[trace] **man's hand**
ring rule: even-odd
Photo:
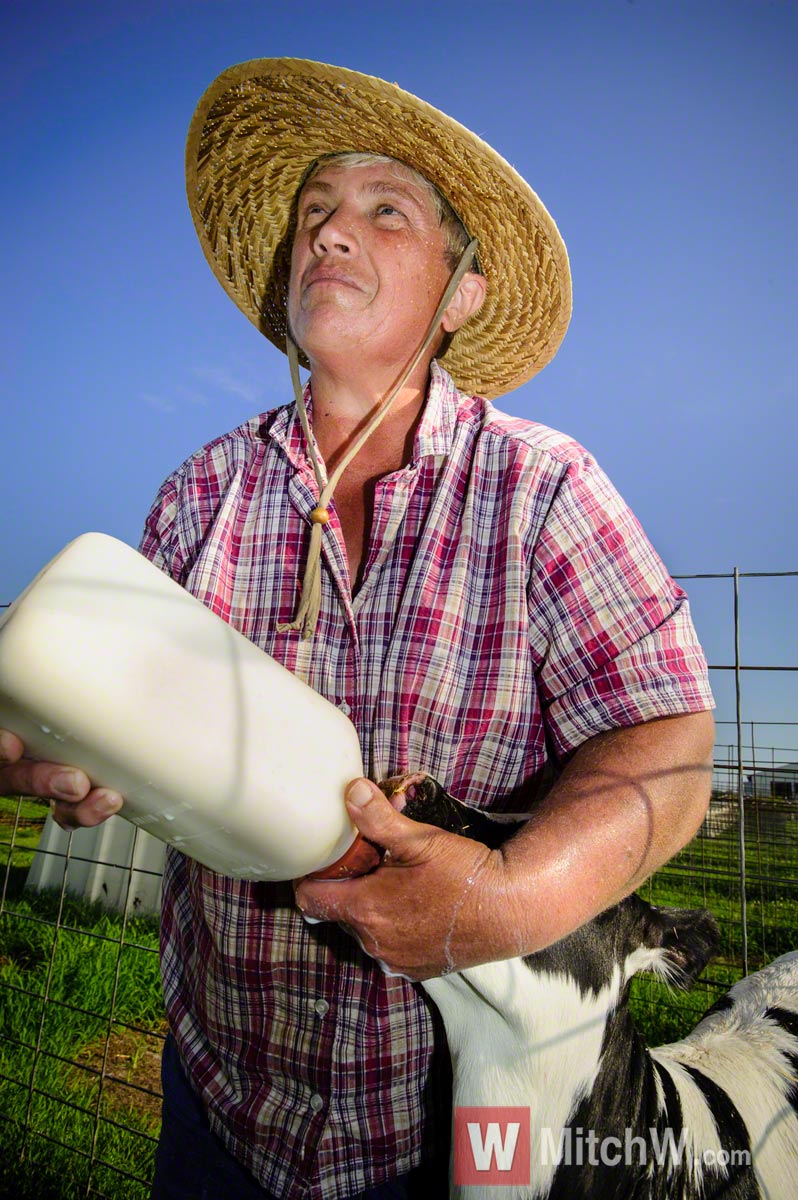
[[[375,785],[361,779],[350,785],[346,798],[350,816],[364,836],[387,850],[383,864],[370,876],[335,883],[303,880],[296,887],[297,902],[307,917],[341,922],[387,970],[420,980],[486,962],[532,953],[554,943],[631,892],[682,847],[696,833],[708,805],[712,774],[713,720],[709,712],[658,719],[594,736],[576,751],[545,800],[541,801],[520,830],[495,852],[478,843],[412,821],[397,813]]]
[[[379,960],[384,969],[419,981],[515,952],[498,953],[490,933],[491,922],[482,919],[483,905],[489,910],[501,899],[503,863],[501,852],[469,840],[414,821],[398,813],[376,785],[362,778],[350,785],[346,797],[349,814],[363,835],[386,850],[382,865],[374,873],[354,879],[330,882],[305,879],[296,883],[296,901],[305,915],[316,919],[338,921],[348,929],[370,955]]]
[[[25,758],[23,744],[17,735],[0,729],[0,794],[29,796],[51,801],[52,818],[65,830],[96,826],[118,811],[122,806],[122,796],[108,788],[93,788],[87,775],[77,768]]]

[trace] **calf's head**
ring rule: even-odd
[[[717,949],[719,938],[718,926],[709,911],[654,906],[634,893],[555,944],[523,959],[531,971],[571,976],[583,992],[597,993],[609,986],[618,967],[625,983],[640,971],[651,971],[671,985],[685,990],[691,987]],[[523,826],[524,820],[494,817],[454,799],[432,776],[419,772],[386,780],[380,785],[396,808],[412,819],[476,840],[496,850]]]

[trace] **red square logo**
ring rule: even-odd
[[[530,1146],[530,1107],[480,1106],[476,1107],[456,1107],[454,1111],[454,1183],[459,1186],[479,1185],[529,1185],[531,1177]]]

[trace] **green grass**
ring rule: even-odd
[[[6,874],[4,869],[12,858],[15,869],[27,871],[30,866],[48,810],[47,806],[41,802],[22,798],[9,798],[0,796],[0,843],[13,843],[13,851],[9,844],[0,844],[0,880]]]
[[[656,1045],[682,1038],[716,999],[744,974],[739,871],[739,846],[737,830],[730,830],[726,836],[697,838],[641,888],[639,893],[654,903],[676,907],[709,909],[719,922],[721,937],[720,950],[690,993],[674,992],[648,975],[633,980],[631,1008],[650,1045]],[[758,814],[752,805],[746,823],[746,919],[749,972],[757,970],[777,956],[798,947],[798,813],[787,805],[766,805]]]
[[[122,916],[66,896],[59,920],[59,896],[52,893],[24,893],[12,886],[0,922],[0,1066],[2,1089],[0,1104],[5,1152],[0,1163],[0,1193],[24,1200],[70,1200],[87,1194],[90,1160],[94,1158],[90,1184],[96,1193],[123,1200],[146,1200],[158,1127],[157,1102],[129,1087],[107,1081],[100,1095],[99,1078],[107,1041],[111,1050],[106,1071],[121,1079],[130,1078],[137,1047],[157,1062],[158,1055],[145,1045],[150,1039],[159,1047],[158,1034],[151,1039],[127,1027],[161,1032],[163,1024],[157,953],[157,920],[129,917],[120,950]],[[158,1085],[152,1069],[144,1086]],[[119,1169],[140,1179],[140,1184],[119,1174]],[[112,1025],[108,1017],[115,988]]]
[[[146,1200],[159,1121],[159,1104],[153,1096],[112,1081],[118,1077],[156,1090],[164,1018],[157,959],[157,918],[128,918],[124,931],[122,916],[66,895],[62,906],[58,894],[25,892],[23,887],[48,809],[37,801],[0,798],[0,883],[6,890],[0,925],[0,1120],[5,1153],[0,1160],[0,1193],[24,1200],[68,1200],[93,1194],[121,1200]],[[106,1081],[100,1093],[99,1082],[106,1054]],[[128,1028],[154,1031],[151,1037]]]

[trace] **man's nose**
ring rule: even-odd
[[[342,208],[338,208],[329,214],[323,223],[314,231],[313,244],[313,249],[315,253],[322,255],[334,253],[349,256],[357,252],[359,245],[355,224]]]

